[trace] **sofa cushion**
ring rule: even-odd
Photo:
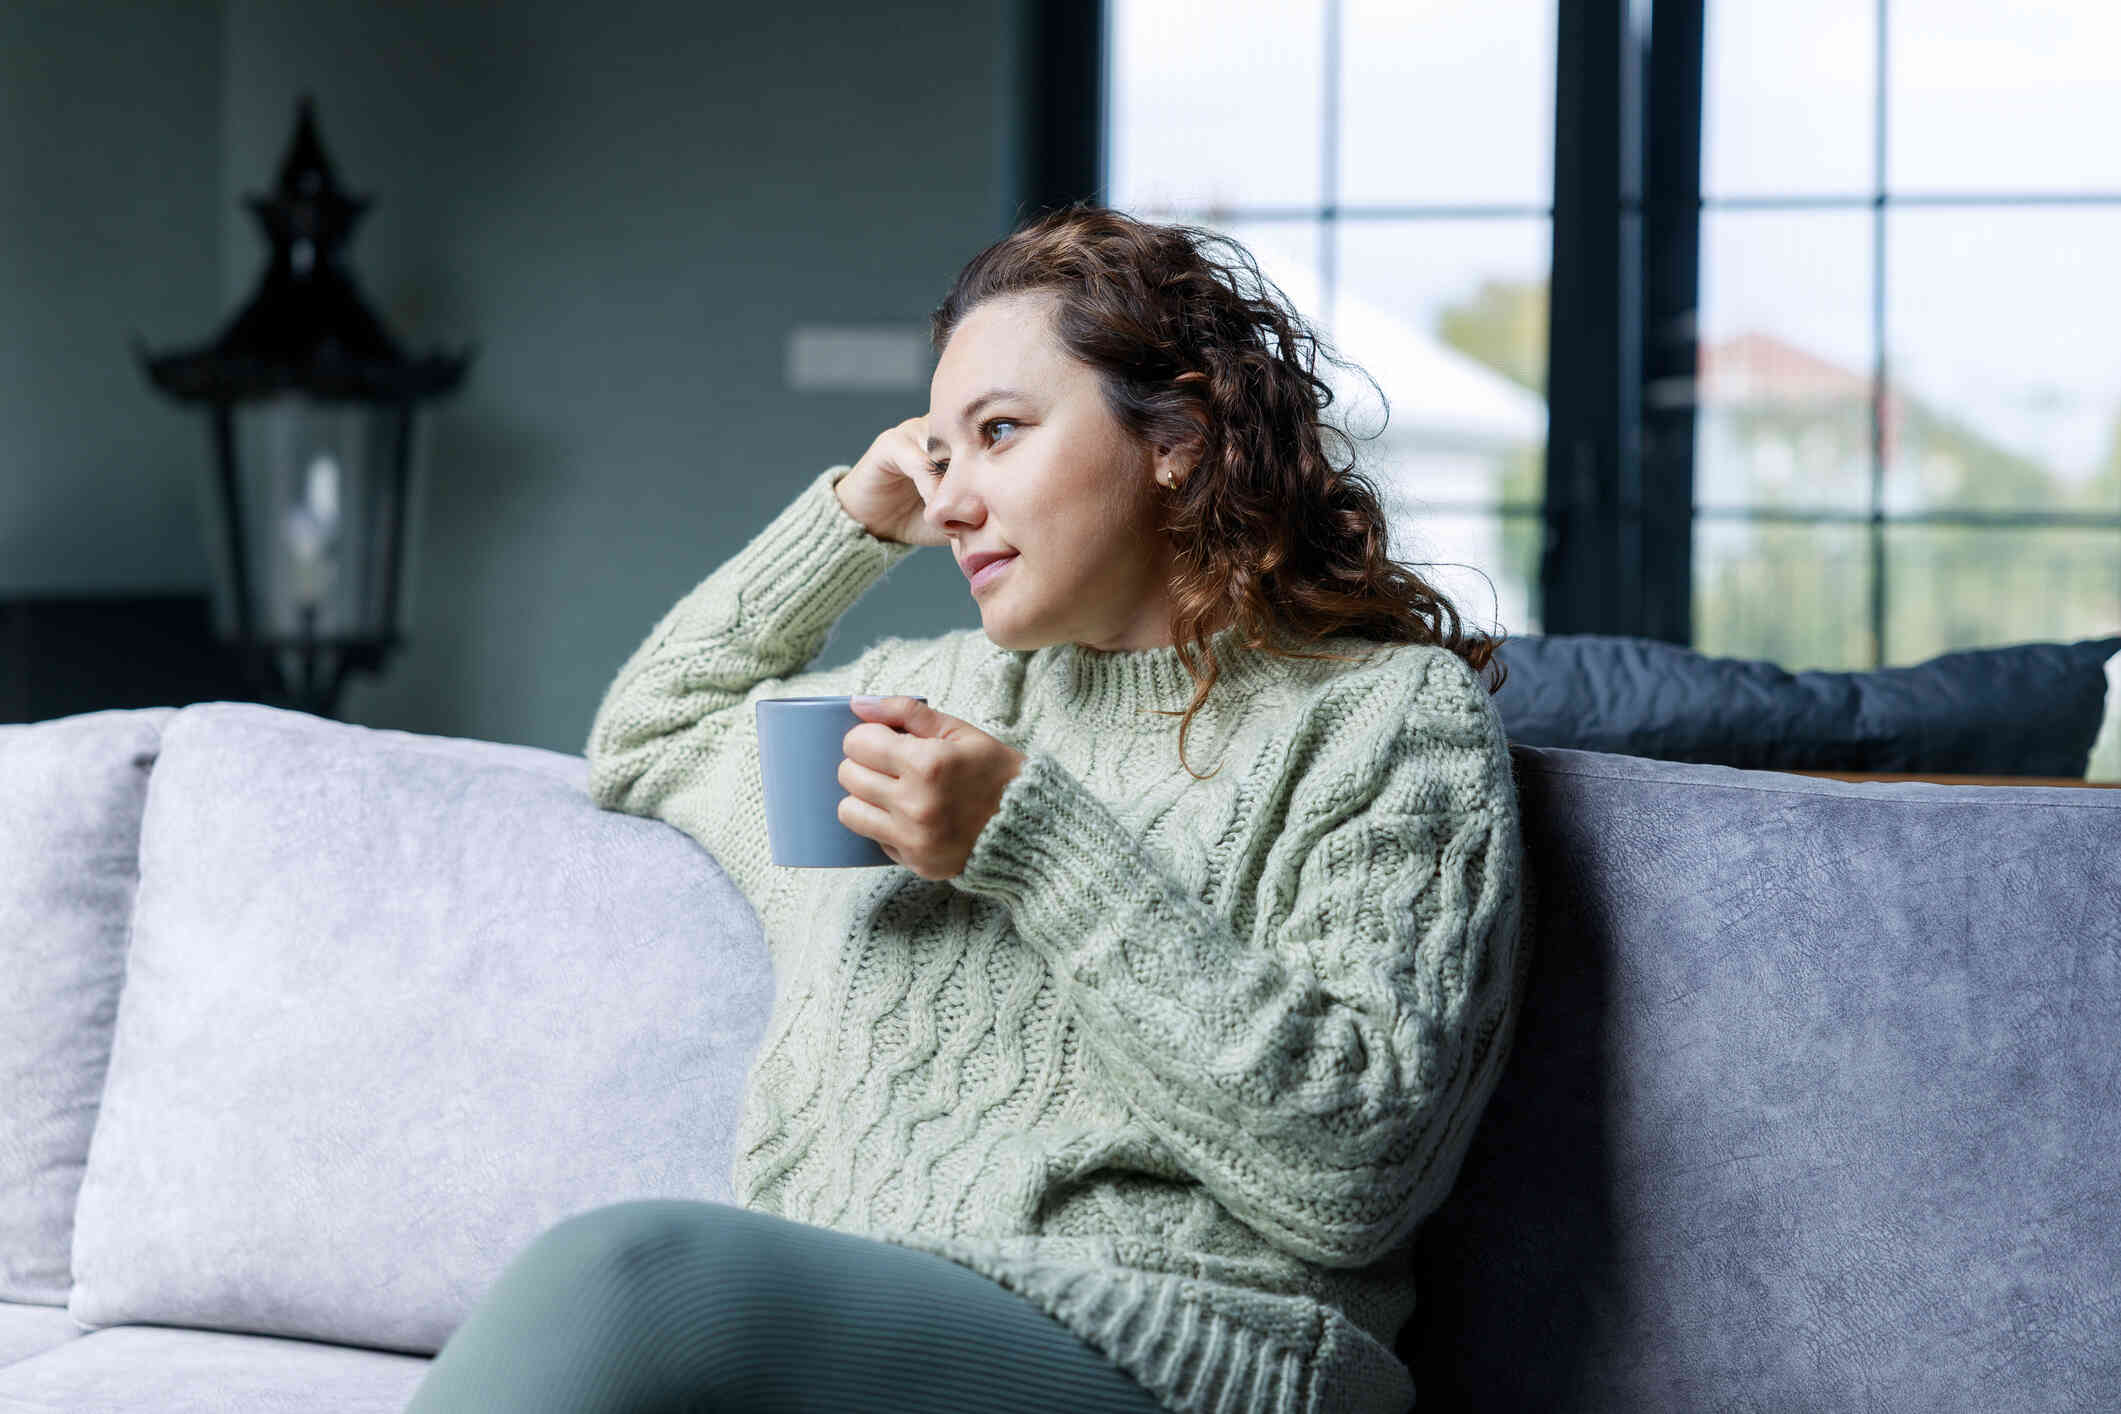
[[[556,1221],[602,1204],[657,1195],[729,1202],[729,1153],[751,1054],[770,1008],[772,983],[757,919],[711,855],[675,827],[595,807],[582,759],[532,748],[368,729],[250,703],[187,706],[169,721],[144,812],[130,970],[113,1037],[110,1076],[77,1211],[71,1311],[88,1326],[146,1322],[305,1337],[428,1354],[439,1348],[509,1258]]]
[[[1625,1411],[1690,1409],[1987,1411],[2108,1408],[2121,1379],[2115,1296],[2121,1289],[2121,1051],[2121,792],[2050,787],[1851,782],[1514,745],[1529,873],[1540,881],[1528,992],[1509,1060],[1447,1200],[1418,1231],[1412,1366],[1420,1407]]]
[[[84,1333],[64,1307],[55,1305],[0,1302],[0,1368],[82,1337]]]
[[[25,725],[0,726],[0,978],[0,1179],[0,1301],[62,1306],[68,1301],[74,1207],[94,1127],[124,971],[126,942],[137,879],[137,850],[143,801],[163,726],[174,708],[99,712]]]
[[[319,1414],[401,1414],[432,1362],[427,1357],[262,1336],[127,1325],[86,1335],[66,1346],[0,1370],[0,1414]]]
[[[1494,700],[1510,740],[1534,747],[1575,749],[1754,769],[1835,770],[1854,772],[2084,777],[2106,700],[2105,663],[2121,650],[2121,637],[1956,651],[1910,666],[1868,671],[1788,671],[1771,662],[1713,657],[1668,642],[1624,636],[1584,634],[1509,638],[1497,652],[1509,674]]]

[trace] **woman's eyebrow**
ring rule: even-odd
[[[1024,398],[1029,396],[1015,389],[997,388],[979,394],[966,405],[959,417],[961,423],[969,421],[982,407],[993,401],[1015,398]],[[933,451],[940,447],[947,447],[947,441],[932,434],[927,440],[927,450]]]

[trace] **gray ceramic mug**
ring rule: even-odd
[[[864,720],[852,709],[850,695],[760,699],[754,706],[771,857],[775,865],[801,867],[862,867],[894,864],[876,841],[847,828],[838,818],[839,801],[849,793],[838,779],[845,735]],[[910,694],[876,693],[880,696],[905,696]]]

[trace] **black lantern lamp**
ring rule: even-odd
[[[273,195],[246,199],[272,246],[270,263],[251,298],[209,346],[156,356],[133,344],[154,385],[176,400],[209,404],[215,461],[210,513],[216,634],[233,647],[254,688],[276,703],[330,716],[349,670],[378,671],[403,641],[401,585],[409,559],[408,511],[417,504],[414,423],[417,402],[453,391],[474,351],[409,360],[363,301],[341,251],[371,200],[341,192],[317,136],[312,102],[305,94]]]

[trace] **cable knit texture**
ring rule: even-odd
[[[1128,1371],[1172,1411],[1405,1414],[1415,1390],[1393,1343],[1415,1306],[1409,1255],[1414,1225],[1444,1199],[1510,1047],[1524,976],[1522,847],[1512,768],[1500,719],[1472,669],[1442,647],[1332,638],[1319,645],[1367,662],[1285,660],[1217,635],[1225,673],[1186,736],[1192,779],[1178,762],[1178,717],[1193,688],[1174,647],[1104,653],[1066,642],[1029,652],[1000,649],[977,628],[924,639],[887,637],[840,669],[809,670],[837,618],[914,546],[873,537],[837,503],[841,464],[816,477],[748,544],[669,610],[616,675],[594,719],[586,753],[599,806],[669,821],[709,849],[759,913],[777,982],[774,1009],[751,1071],[731,1175],[743,1206],[944,1255],[1024,1295]],[[804,869],[770,863],[753,710],[762,697],[914,693],[1028,754],[956,878],[927,881],[906,868]]]

